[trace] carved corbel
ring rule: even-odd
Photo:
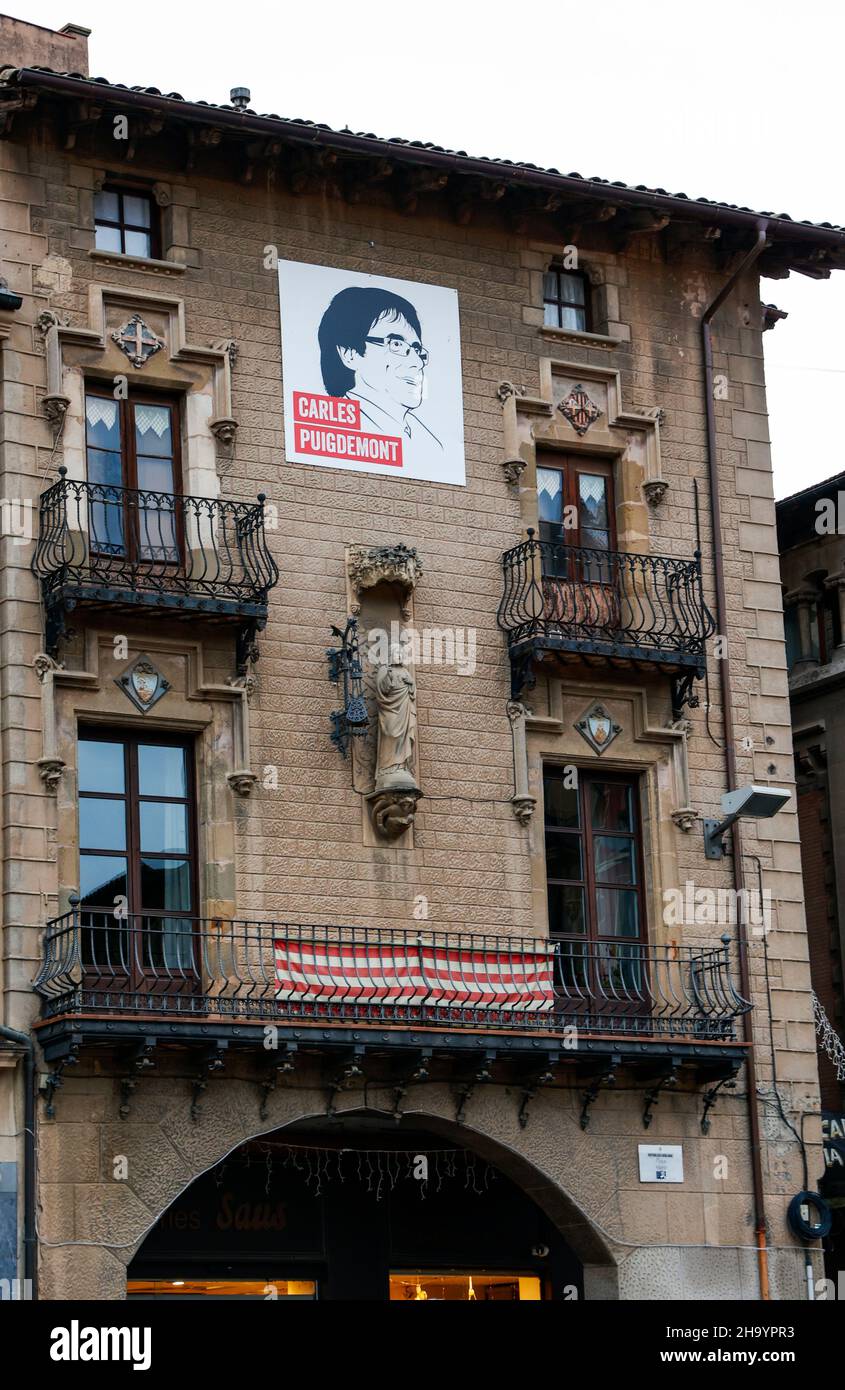
[[[424,795],[418,787],[408,787],[384,790],[376,790],[366,796],[374,827],[380,836],[389,841],[398,840],[409,828],[413,827],[418,801]]]
[[[503,407],[503,428],[505,439],[505,458],[502,463],[503,472],[508,486],[518,487],[522,474],[526,467],[526,463],[519,453],[519,440],[516,407],[516,400],[525,395],[525,388],[508,381],[502,381],[495,392]]]
[[[211,346],[214,351],[223,354],[223,358],[220,370],[215,371],[213,384],[214,398],[214,415],[208,427],[219,444],[226,450],[233,450],[239,424],[232,414],[232,372],[237,356],[237,343],[232,339],[222,339],[213,342]]]
[[[59,668],[56,662],[46,653],[39,653],[35,658],[33,664],[42,687],[42,756],[37,762],[40,777],[47,791],[54,795],[57,793],[66,764],[58,755],[57,740],[54,674]]]
[[[527,713],[525,705],[516,701],[508,701],[506,708],[511,727],[513,744],[514,792],[511,802],[513,813],[521,825],[529,826],[536,804],[536,798],[530,794],[526,734],[526,719]]]
[[[240,695],[234,706],[234,737],[235,769],[227,775],[227,781],[234,792],[241,797],[249,796],[258,780],[257,775],[251,771],[249,700],[255,689],[255,679],[251,676],[230,678],[228,683]]]
[[[38,316],[37,327],[45,340],[47,390],[42,399],[43,408],[54,431],[54,445],[60,439],[71,399],[63,392],[62,362],[59,329],[65,325],[59,315],[52,311],[46,309]]]
[[[347,571],[353,595],[352,613],[356,616],[360,611],[360,596],[363,591],[383,583],[396,584],[404,593],[401,612],[406,622],[410,617],[410,600],[417,583],[423,572],[417,550],[400,543],[392,546],[368,547],[351,544],[347,549]]]
[[[661,504],[668,489],[669,483],[663,479],[651,479],[642,484],[647,503],[654,509]]]
[[[684,833],[689,833],[693,829],[699,814],[687,806],[671,812],[671,818],[676,827]]]

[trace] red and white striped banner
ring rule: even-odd
[[[283,1000],[485,1008],[532,1012],[550,1010],[553,1005],[553,945],[539,942],[536,948],[488,950],[423,943],[354,943],[309,940],[275,939],[274,946],[278,999]]]

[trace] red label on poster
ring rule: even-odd
[[[339,425],[345,429],[360,430],[360,405],[356,400],[293,390],[294,418],[298,421],[320,424]]]
[[[329,429],[311,424],[307,425],[295,420],[295,450],[307,455],[348,460],[360,460],[402,468],[402,441],[395,437],[337,428]]]

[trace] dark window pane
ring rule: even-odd
[[[183,748],[163,745],[141,745],[138,750],[139,778],[139,788],[142,796],[176,797],[186,797],[187,787],[185,761],[185,752]]]
[[[593,475],[579,472],[578,477],[579,501],[579,524],[605,530],[609,525],[607,499],[607,478],[602,475]]]
[[[151,241],[149,232],[143,232],[128,230],[124,232],[125,254],[148,258],[151,254]]]
[[[594,838],[594,859],[596,880],[603,883],[636,884],[635,849],[633,838],[598,834]]]
[[[89,446],[87,453],[87,480],[91,483],[117,488],[123,485],[122,463],[120,454]],[[114,501],[119,502],[119,498],[115,496]]]
[[[79,800],[79,819],[80,849],[112,850],[125,851],[126,845],[125,802],[84,797]]]
[[[563,305],[560,310],[560,326],[571,331],[586,331],[586,312],[584,308]]]
[[[551,935],[583,935],[586,929],[584,889],[580,887],[550,884],[548,890],[549,929]]]
[[[544,796],[545,820],[548,825],[577,828],[580,824],[579,805],[579,797],[577,787],[565,787],[563,778],[547,773],[544,779]]]
[[[634,937],[639,937],[639,922],[638,897],[635,890],[603,888],[596,888],[596,906],[597,928],[600,935]]]
[[[113,399],[88,394],[86,398],[86,440],[89,447],[100,448],[120,452],[120,420],[118,402]]]
[[[594,829],[610,831],[630,831],[634,829],[632,818],[632,790],[630,786],[620,782],[592,782],[590,786],[591,816],[591,823]]]
[[[94,211],[95,221],[104,220],[115,222],[119,220],[119,199],[117,193],[109,191],[101,191],[95,194],[94,203]]]
[[[172,411],[167,405],[137,403],[134,407],[134,416],[136,439],[136,451],[139,456],[171,457],[173,452],[172,429]]]
[[[144,917],[143,921],[142,944],[143,966],[148,969],[161,970],[166,974],[171,973],[179,977],[195,973],[192,922],[183,918],[160,918]]]
[[[544,273],[543,284],[543,288],[544,298],[555,300],[559,298],[559,278],[556,271],[548,271]]]
[[[95,226],[95,248],[103,251],[120,253],[122,251],[121,234],[119,228],[100,225]]]
[[[119,502],[108,502],[92,501],[89,506],[90,547],[92,551],[100,554],[119,555],[124,554],[123,508]]]
[[[578,834],[546,834],[546,854],[547,874],[549,879],[560,879],[579,880],[583,879],[581,853],[581,838]]]
[[[585,282],[580,275],[561,273],[560,278],[560,297],[564,302],[577,305],[585,305]]]
[[[80,894],[82,907],[98,907],[112,909],[116,906],[115,899],[127,896],[127,860],[121,856],[99,856],[80,854]]]
[[[148,228],[150,224],[150,201],[147,197],[124,194],[123,198],[124,220],[127,224],[136,227]]]
[[[649,998],[641,947],[613,944],[601,944],[598,950],[596,973],[598,992],[612,1000],[634,1003],[648,1002]]]
[[[537,471],[537,486],[539,519],[541,523],[546,522],[561,525],[563,518],[563,473],[559,470],[539,467]]]
[[[141,801],[140,806],[140,847],[143,852],[187,853],[188,845],[187,808],[185,804]]]
[[[587,549],[604,550],[610,550],[610,531],[590,528],[582,528],[580,533],[582,545]],[[602,582],[608,582],[607,561],[601,560],[602,569],[601,578]]]
[[[124,748],[122,743],[98,741],[87,739],[80,739],[78,746],[78,791],[124,794]]]
[[[584,946],[581,942],[559,941],[555,947],[555,987],[566,997],[579,999],[590,996],[587,973],[588,969]]]
[[[173,495],[173,468],[171,459],[139,457],[137,461],[138,469],[138,485],[140,491],[169,494]]]
[[[144,909],[179,911],[191,911],[191,899],[189,862],[185,860],[169,859],[160,860],[141,858],[141,885],[142,905]]]

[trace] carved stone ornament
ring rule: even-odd
[[[56,794],[66,765],[63,760],[57,757],[44,757],[37,760],[39,775],[47,790],[52,794]]]
[[[514,816],[521,825],[525,826],[529,825],[533,816],[536,805],[536,798],[527,794],[526,796],[515,796],[511,798],[511,804]]]
[[[64,395],[51,393],[43,395],[42,404],[45,413],[51,425],[55,427],[62,427],[70,404],[70,398]]]
[[[221,417],[210,422],[209,427],[215,437],[224,447],[231,448],[234,444],[238,428],[237,421],[231,417]]]
[[[522,474],[526,467],[526,463],[523,459],[517,458],[504,460],[502,467],[507,483],[512,486],[517,486]]]
[[[502,405],[511,397],[519,397],[525,395],[525,388],[508,381],[503,381],[498,385],[496,393]]]
[[[662,501],[668,489],[668,482],[662,479],[653,479],[643,483],[643,490],[648,504],[652,507],[657,507]]]
[[[583,436],[588,430],[601,416],[603,412],[589,396],[582,384],[578,384],[573,388],[565,399],[559,403],[558,408],[561,413],[569,422],[579,436]]]
[[[170,684],[154,665],[148,656],[141,654],[136,661],[114,681],[124,692],[134,705],[144,714],[151,708],[171,689]]]
[[[596,701],[574,725],[574,726],[596,753],[600,755],[606,750],[622,730],[622,726],[612,720],[603,705]]]
[[[678,829],[685,833],[692,831],[698,817],[696,812],[690,808],[686,807],[677,810],[671,813],[671,819]]]
[[[257,775],[248,770],[241,770],[227,774],[227,783],[238,796],[245,797],[250,795],[258,780]]]
[[[134,367],[139,369],[144,367],[150,358],[166,346],[165,341],[153,332],[137,312],[120,328],[112,332],[111,338],[127,356]]]
[[[367,795],[374,827],[380,836],[389,841],[397,840],[413,825],[416,812],[417,803],[422,795],[421,789],[408,787],[403,789],[376,791]]]
[[[400,543],[392,546],[370,547],[355,545],[349,546],[347,561],[349,581],[357,598],[363,591],[383,583],[396,583],[405,591],[406,599],[401,612],[406,619],[409,615],[408,600],[422,574],[422,566],[416,550]]]

